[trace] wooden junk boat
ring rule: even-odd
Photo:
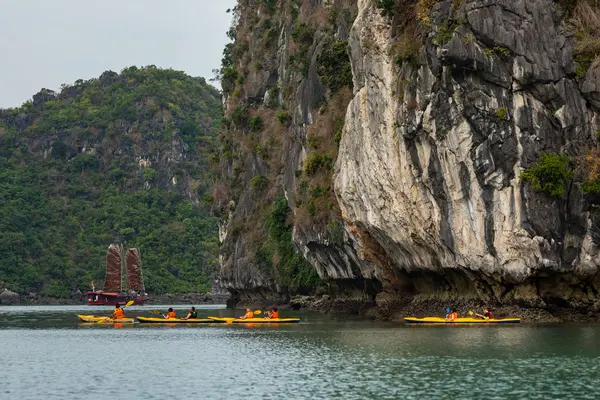
[[[111,244],[107,252],[106,277],[103,290],[96,290],[92,282],[92,290],[83,294],[87,296],[87,305],[102,305],[113,306],[117,304],[124,304],[132,300],[135,304],[142,305],[150,299],[145,292],[144,283],[142,273],[140,251],[136,248],[128,248],[125,255],[126,265],[126,286],[123,282],[124,275],[122,259],[123,247],[119,244]]]

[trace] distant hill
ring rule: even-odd
[[[146,287],[150,293],[196,292],[208,290],[217,267],[216,256],[218,252],[217,224],[204,202],[211,190],[211,181],[207,156],[222,115],[219,93],[201,78],[193,78],[182,72],[150,66],[144,68],[130,67],[119,73],[106,71],[98,78],[63,86],[59,94],[44,88],[22,107],[0,111],[0,285],[22,293],[33,292],[62,298],[77,289],[87,289],[92,279],[99,285],[104,281],[105,253],[109,243],[118,242],[141,249]]]

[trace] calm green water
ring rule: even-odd
[[[331,320],[317,314],[282,312],[283,316],[301,316],[305,322],[298,325],[263,326],[210,325],[194,326],[112,326],[78,323],[76,313],[96,314],[107,313],[107,308],[54,306],[50,307],[0,307],[0,399],[79,399],[83,398],[172,399],[254,399],[331,399],[430,399],[600,399],[600,326],[581,325],[544,325],[428,327],[355,320],[351,321]],[[126,308],[127,315],[150,315],[155,306]],[[201,315],[226,315],[228,310],[215,308],[199,310]],[[177,313],[185,313],[181,306]]]

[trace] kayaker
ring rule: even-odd
[[[252,310],[249,308],[246,309],[246,314],[243,316],[238,319],[252,319],[254,318],[254,314]]]
[[[272,310],[267,313],[269,317],[269,318],[274,319],[278,319],[279,317],[278,311],[276,307],[273,307]]]
[[[197,319],[197,313],[195,307],[192,306],[189,311],[186,317],[182,319],[186,319],[186,320],[191,318],[193,319]]]
[[[117,303],[113,312],[113,319],[124,319],[125,317],[124,311],[123,310],[118,303]]]
[[[446,308],[446,317],[444,317],[448,320],[454,320],[458,318],[458,313],[450,308]]]
[[[484,308],[483,312],[484,311],[483,315],[476,313],[475,315],[481,318],[486,319],[492,319],[492,312],[488,310],[490,309]]]
[[[176,314],[173,310],[173,308],[169,308],[168,311],[167,315],[163,314],[164,318],[169,319],[177,318],[176,315]]]

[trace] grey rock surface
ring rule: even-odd
[[[440,1],[431,9],[429,22],[421,24],[418,33],[424,39],[415,63],[405,62],[399,67],[395,57],[394,26],[398,21],[381,15],[373,0],[357,0],[358,14],[347,33],[353,76],[353,98],[348,107],[335,169],[334,188],[343,222],[341,240],[334,243],[320,230],[294,226],[294,242],[335,294],[379,304],[409,295],[443,299],[472,298],[540,307],[552,302],[577,307],[598,301],[600,258],[594,232],[598,230],[596,212],[574,183],[563,198],[553,198],[533,190],[519,178],[522,171],[534,165],[542,151],[580,157],[596,143],[597,112],[600,108],[600,77],[595,69],[578,83],[572,54],[572,42],[552,0],[494,0]],[[281,181],[287,195],[295,172],[307,157],[304,143],[321,89],[314,73],[314,56],[305,78],[290,72],[286,50],[288,28],[283,24],[276,55],[279,86],[292,85],[295,89],[287,104],[294,112],[289,134],[292,139],[282,155]],[[222,235],[230,254],[222,260],[221,281],[232,292],[278,292],[271,277],[264,275],[252,262],[245,247],[249,239],[240,233]],[[243,218],[254,200],[245,192],[236,201],[229,219]],[[256,78],[256,92],[265,92],[268,73]],[[311,52],[320,45],[317,37]]]

